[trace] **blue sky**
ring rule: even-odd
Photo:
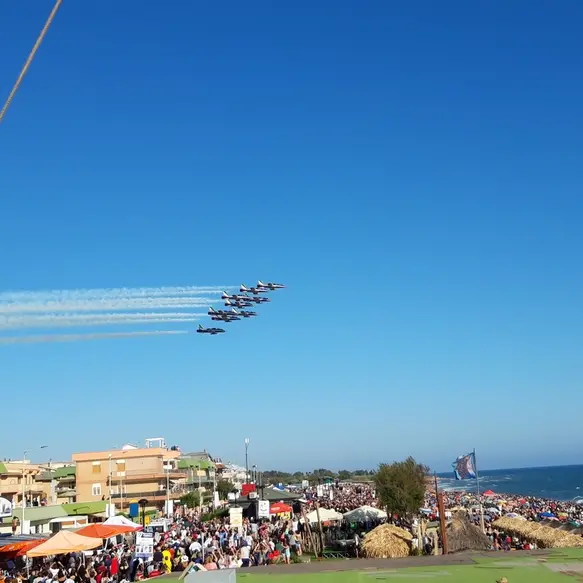
[[[566,427],[579,426],[582,397],[583,312],[581,305],[583,102],[583,4],[577,1],[407,2],[324,0],[317,2],[172,2],[167,9],[149,0],[96,2],[65,2],[0,129],[2,168],[0,175],[0,290],[26,290],[189,285],[232,285],[264,279],[288,284],[254,321],[235,323],[223,337],[177,336],[55,344],[0,346],[0,383],[4,396],[3,457],[19,457],[23,448],[47,442],[52,459],[68,459],[72,451],[104,448],[160,435],[188,450],[205,448],[224,459],[244,462],[243,437],[251,437],[250,460],[263,468],[370,467],[411,454],[441,471],[458,455],[476,447],[482,468],[583,462],[579,447]],[[8,2],[0,22],[0,93],[6,96],[53,3],[37,0],[33,7]]]

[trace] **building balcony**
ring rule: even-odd
[[[124,501],[145,499],[150,502],[163,501],[167,499],[176,500],[191,490],[183,489],[171,489],[169,493],[165,490],[160,490],[144,492],[136,492],[112,493],[111,498],[115,500],[123,499]]]
[[[186,479],[187,476],[185,472],[178,471],[174,470],[167,472],[163,470],[157,471],[130,470],[126,471],[112,471],[111,477],[113,482],[117,482],[121,481],[128,482],[153,481],[165,480],[168,478],[171,480],[175,480]]]

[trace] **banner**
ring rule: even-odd
[[[153,560],[154,548],[154,533],[150,532],[138,531],[136,534],[136,541],[135,554],[136,558],[141,558],[145,560]]]
[[[243,509],[239,507],[230,508],[229,513],[229,518],[231,527],[233,527],[241,529],[243,524],[243,517],[242,515]]]
[[[268,500],[259,500],[258,503],[258,518],[269,518],[270,516],[270,504]]]

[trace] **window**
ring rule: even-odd
[[[120,472],[125,472],[126,470],[126,461],[124,460],[117,460],[116,463],[117,471]]]
[[[100,474],[101,472],[101,463],[99,462],[93,462],[92,465],[92,473],[95,474]]]
[[[92,495],[95,496],[101,496],[102,494],[101,488],[101,484],[99,483],[97,483],[92,485]]]

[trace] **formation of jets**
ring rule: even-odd
[[[258,281],[256,286],[246,286],[242,284],[240,287],[240,294],[230,295],[224,291],[221,297],[226,307],[231,308],[228,310],[216,309],[209,307],[208,314],[213,321],[228,323],[257,316],[257,312],[243,309],[271,301],[270,298],[259,294],[265,294],[272,291],[285,288],[286,286],[278,283]],[[205,328],[200,324],[196,332],[203,334],[215,335],[226,331],[221,328]]]

